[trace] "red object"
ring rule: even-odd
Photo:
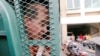
[[[84,40],[84,37],[81,33],[79,37],[81,40]]]

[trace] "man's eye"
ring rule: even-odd
[[[37,9],[33,9],[32,8],[31,13],[36,14],[37,14]]]
[[[31,17],[31,13],[27,13],[27,16],[30,17]]]
[[[41,20],[41,23],[44,23],[45,21],[46,20]]]
[[[31,11],[32,14],[35,14],[37,12],[35,11]]]
[[[44,27],[45,25],[46,24],[41,24],[41,27]]]
[[[32,10],[28,9],[25,11],[29,12]]]

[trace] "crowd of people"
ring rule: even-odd
[[[91,37],[91,35],[90,34],[86,34],[84,35],[80,34],[77,39],[77,41],[81,41],[81,42],[86,40],[89,41],[90,41]]]

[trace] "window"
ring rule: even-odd
[[[100,0],[85,0],[85,8],[96,8],[100,7]]]
[[[67,7],[68,10],[73,10],[81,8],[80,7],[80,0],[67,0],[67,5],[66,3]]]

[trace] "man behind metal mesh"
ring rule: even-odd
[[[50,39],[50,35],[48,34],[50,34],[49,29],[49,22],[48,17],[49,19],[48,14],[48,10],[45,5],[39,2],[34,3],[28,4],[27,9],[24,11],[26,12],[24,18],[25,25],[27,33],[28,39],[32,39],[36,40],[43,39]]]

